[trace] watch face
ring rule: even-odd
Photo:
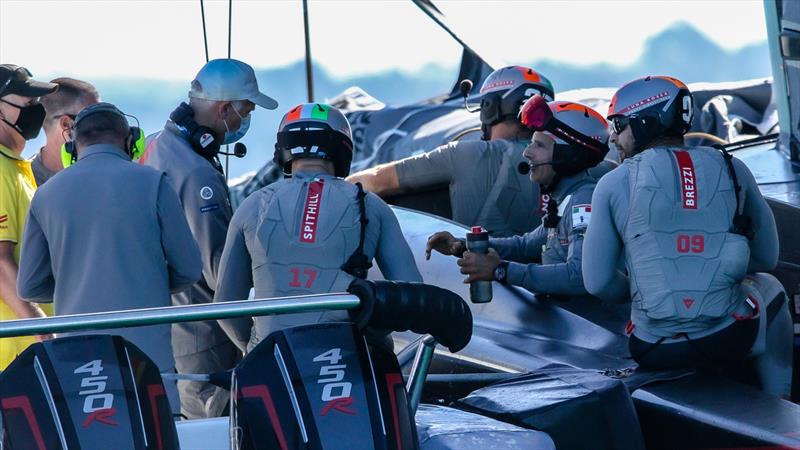
[[[494,276],[495,280],[499,281],[503,281],[506,277],[506,271],[505,267],[501,266],[499,266],[495,268],[494,272]]]

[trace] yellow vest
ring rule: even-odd
[[[14,258],[18,264],[25,221],[31,199],[36,188],[36,184],[31,168],[30,162],[23,159],[10,149],[0,145],[0,241],[15,242]],[[4,370],[13,359],[35,341],[33,337],[0,338],[0,370]],[[18,319],[16,315],[0,296],[0,321]],[[40,305],[47,315],[52,315],[52,304],[47,304]]]

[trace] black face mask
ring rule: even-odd
[[[3,118],[1,120],[13,128],[26,140],[30,140],[37,137],[44,121],[46,115],[46,111],[43,105],[39,103],[26,106],[20,106],[9,102],[5,100],[0,99],[4,103],[11,105],[19,109],[19,115],[14,125]]]

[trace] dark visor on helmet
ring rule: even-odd
[[[539,95],[535,95],[526,101],[520,111],[519,119],[522,124],[534,131],[546,131],[551,133],[559,138],[572,145],[585,148],[597,153],[604,155],[608,152],[608,145],[591,138],[576,130],[555,118],[545,98]]]

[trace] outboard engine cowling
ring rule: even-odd
[[[400,369],[394,354],[376,346],[369,349],[363,336],[352,323],[326,323],[291,328],[274,332],[256,346],[234,369],[231,386],[231,448],[236,449],[384,449],[389,450],[418,448],[414,422],[409,409]]]
[[[137,347],[119,336],[100,335],[66,337],[33,344],[15,359],[0,376],[0,408],[5,429],[4,448],[19,450],[51,450],[111,448],[118,449],[149,449],[170,450],[179,448],[176,430],[158,367]]]

